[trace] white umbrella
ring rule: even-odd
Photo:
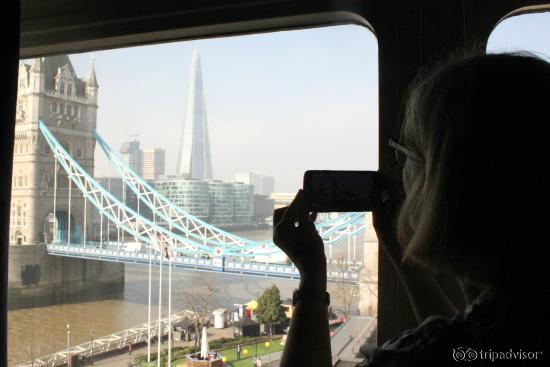
[[[201,352],[200,354],[202,359],[206,359],[208,357],[209,351],[209,347],[208,347],[206,327],[203,327],[202,333],[201,344]]]

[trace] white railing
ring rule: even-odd
[[[56,352],[27,363],[18,365],[18,367],[53,367],[66,365],[69,358],[76,356],[83,358],[89,359],[104,353],[119,350],[123,350],[134,344],[147,341],[148,330],[148,326],[146,323],[138,326],[120,331],[116,333],[74,346],[69,349]],[[187,310],[171,315],[172,325],[174,325],[186,318],[191,316]],[[151,339],[157,338],[159,320],[151,321],[150,331]],[[168,318],[161,319],[162,337],[168,333]]]

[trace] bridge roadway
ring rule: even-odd
[[[300,275],[294,265],[264,262],[244,261],[237,257],[223,257],[206,258],[186,256],[178,256],[172,260],[172,267],[199,271],[222,272],[230,274],[273,278],[286,279],[299,279]],[[122,248],[98,248],[92,245],[88,246],[60,244],[47,244],[47,251],[50,255],[97,260],[149,265],[149,254],[137,251],[129,251]],[[363,266],[362,262],[340,261],[329,260],[327,266],[327,281],[332,282],[340,282],[359,283],[360,278],[359,274]],[[150,256],[153,264],[160,265],[161,255],[157,253]],[[163,264],[168,266],[168,260],[163,258]]]

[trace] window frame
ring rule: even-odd
[[[139,8],[128,9],[124,1],[84,0],[76,7],[68,0],[61,0],[59,6],[52,10],[50,4],[23,0],[21,5],[22,23],[18,24],[19,14],[6,18],[9,29],[5,60],[9,61],[9,67],[3,70],[10,87],[1,92],[7,106],[2,117],[5,121],[13,121],[17,89],[17,59],[60,53],[68,53],[171,41],[304,28],[314,26],[349,23],[363,24],[367,18],[376,30],[379,48],[379,167],[391,190],[397,192],[400,179],[398,173],[390,164],[391,153],[384,142],[398,133],[402,119],[401,113],[402,99],[409,83],[420,69],[431,62],[434,55],[478,41],[485,42],[496,25],[505,18],[527,11],[541,11],[540,7],[549,1],[521,0],[510,2],[478,2],[471,0],[459,2],[439,2],[435,0],[416,2],[403,0],[381,1],[312,2],[298,0],[291,3],[247,1],[213,1],[202,8],[194,3],[180,4],[176,1],[160,0]],[[406,296],[390,261],[380,251],[379,266],[379,299],[378,340],[383,341],[411,325],[411,313],[407,305]],[[4,210],[0,214],[0,225],[9,224],[10,180],[4,180],[0,189]],[[14,123],[7,125],[0,153],[7,158],[13,154],[13,139]],[[1,246],[0,251],[4,271],[1,275],[2,299],[6,300],[7,268],[7,246]],[[0,165],[0,175],[10,177],[12,170],[11,159],[5,159]],[[0,355],[7,356],[6,329],[0,335]],[[0,301],[0,315],[6,320],[6,304]],[[5,230],[3,241],[9,243]]]

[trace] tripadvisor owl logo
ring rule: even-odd
[[[543,351],[525,351],[521,349],[515,350],[511,348],[506,351],[494,351],[491,349],[486,350],[480,349],[476,349],[469,347],[460,347],[452,349],[452,355],[453,359],[458,362],[472,362],[478,360],[487,360],[493,362],[500,360],[540,360],[543,356]]]

